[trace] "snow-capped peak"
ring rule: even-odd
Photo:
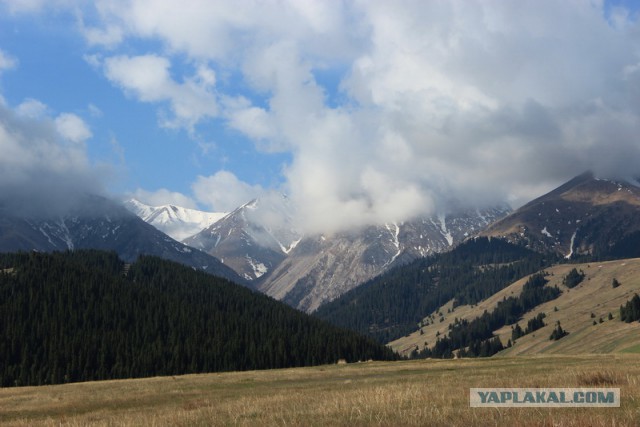
[[[173,205],[151,206],[145,204],[135,199],[129,199],[124,202],[125,207],[145,221],[176,240],[181,241],[197,233],[210,226],[228,214],[224,213],[207,212]]]

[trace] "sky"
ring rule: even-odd
[[[26,203],[37,198],[45,207],[76,193],[91,191],[136,198],[151,205],[173,204],[212,211],[229,211],[257,196],[285,193],[295,207],[297,226],[311,232],[337,231],[360,225],[399,221],[447,210],[452,206],[487,206],[505,201],[516,207],[589,169],[604,178],[626,178],[640,173],[640,45],[639,2],[632,1],[565,0],[481,1],[458,0],[376,1],[264,0],[260,1],[160,0],[0,0],[0,194]]]

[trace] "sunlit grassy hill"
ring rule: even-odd
[[[640,259],[630,259],[598,263],[557,265],[546,269],[549,286],[558,286],[563,292],[557,299],[541,304],[524,315],[519,324],[524,329],[529,319],[542,312],[546,314],[545,327],[518,339],[512,347],[503,351],[499,355],[538,354],[544,353],[571,354],[625,352],[640,352],[640,322],[624,323],[619,320],[619,307],[633,297],[634,293],[640,293]],[[476,305],[457,306],[454,310],[452,300],[428,316],[429,324],[411,334],[390,343],[391,347],[406,355],[417,347],[422,350],[426,342],[429,347],[435,343],[438,335],[446,334],[449,326],[456,318],[471,320],[481,315],[486,310],[491,312],[502,298],[519,295],[527,278],[523,278]],[[571,289],[562,284],[563,279],[573,267],[586,273],[583,282]],[[551,341],[549,337],[557,321],[570,334],[557,341]],[[505,346],[511,337],[511,324],[496,331]],[[615,277],[621,285],[615,288],[611,285]],[[609,312],[614,319],[609,320]]]

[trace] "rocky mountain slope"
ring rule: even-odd
[[[240,207],[206,229],[183,241],[188,245],[204,251],[221,260],[261,291],[302,310],[309,312],[349,290],[392,267],[430,254],[447,250],[509,212],[507,205],[492,209],[460,211],[455,214],[434,216],[405,222],[366,227],[330,235],[304,235],[295,229],[293,209],[285,195],[254,200]]]
[[[328,236],[311,236],[303,238],[288,254],[286,258],[258,284],[258,289],[299,309],[310,312],[370,279],[395,266],[432,254],[448,250],[510,211],[507,206],[493,209],[465,211],[454,214],[415,219],[411,221],[375,226]]]
[[[291,209],[288,200],[285,196],[280,196],[253,200],[241,206],[204,230],[184,240],[185,244],[205,252],[221,260],[247,280],[255,282],[275,268],[284,260],[300,240],[301,236],[295,229],[292,223]]]
[[[471,238],[449,251],[418,259],[388,271],[347,292],[336,299],[321,306],[313,313],[318,317],[345,328],[355,330],[384,343],[397,339],[415,330],[418,323],[429,313],[452,299],[462,304],[475,304],[490,296],[522,277],[535,272],[552,262],[550,257],[500,239]]]
[[[640,231],[640,188],[636,182],[616,181],[597,179],[590,173],[584,173],[547,194],[530,202],[480,233],[486,236],[503,237],[509,241],[519,243],[538,251],[553,251],[568,258],[583,255],[605,255],[619,244]]]

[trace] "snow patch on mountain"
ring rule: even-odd
[[[570,259],[573,256],[574,250],[575,239],[577,234],[577,230],[572,234],[570,242],[570,249],[569,253],[565,256],[566,259]]]
[[[450,231],[447,228],[446,221],[446,217],[443,213],[438,216],[439,223],[442,231],[442,235],[444,236],[447,241],[449,246],[452,246],[454,242],[453,236],[452,236]]]
[[[294,249],[295,249],[302,239],[302,237],[301,237],[291,242],[291,244],[286,248],[281,245],[281,249],[282,249],[284,253],[288,254]]]
[[[393,263],[401,253],[402,251],[399,239],[400,228],[397,223],[385,224],[386,229],[392,234],[392,243],[396,250],[396,253],[394,254],[386,265],[389,265]],[[392,227],[390,227],[393,226],[393,230]]]
[[[448,246],[452,246],[454,242],[453,236],[447,228],[446,221],[446,216],[443,214],[441,214],[428,220],[438,229],[440,234],[447,242]]]
[[[256,279],[261,277],[268,272],[268,268],[264,264],[253,259],[247,255],[246,258],[247,262],[249,263],[253,270],[253,276],[245,274],[245,278],[248,280]]]

